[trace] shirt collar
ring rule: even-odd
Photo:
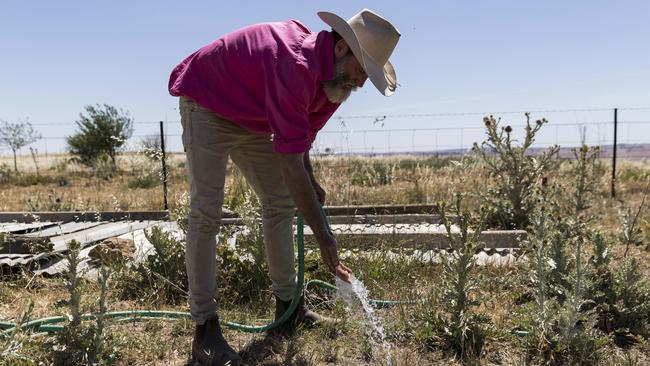
[[[334,76],[334,62],[333,39],[333,33],[324,30],[319,32],[311,34],[305,38],[302,44],[302,54],[311,73],[314,74],[315,78],[320,81],[325,80],[331,80]]]

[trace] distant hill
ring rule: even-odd
[[[434,156],[444,157],[465,155],[471,153],[470,149],[446,149],[448,150],[429,151],[407,152],[368,153],[354,153],[349,155],[366,156],[382,156],[386,157],[391,156],[406,155],[427,157]],[[650,144],[619,144],[617,147],[617,158],[626,159],[645,159],[650,158]],[[611,158],[613,154],[613,145],[603,145],[600,150],[600,158]],[[576,147],[561,147],[559,154],[561,158],[574,158],[573,149]],[[530,155],[538,155],[547,150],[547,148],[529,148]],[[338,156],[345,156],[349,153],[337,153],[335,154],[319,154],[323,156],[333,155]]]

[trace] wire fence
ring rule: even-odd
[[[352,187],[367,178],[373,181],[392,181],[391,173],[380,167],[369,176],[359,174],[366,162],[353,159],[352,155],[371,156],[412,155],[427,157],[434,156],[443,157],[467,154],[474,143],[480,143],[487,139],[483,116],[493,115],[499,119],[502,127],[509,126],[513,129],[511,136],[517,140],[525,136],[526,119],[525,112],[512,112],[362,115],[334,116],[319,134],[312,147],[312,155],[329,156],[321,167],[334,168],[338,183],[345,185],[341,200],[346,205],[357,203]],[[532,149],[543,149],[555,145],[562,147],[560,157],[573,158],[571,149],[584,143],[590,146],[600,146],[600,157],[612,162],[611,171],[612,175],[611,184],[612,196],[615,196],[616,160],[650,159],[650,108],[593,109],[530,111],[531,124],[542,118],[549,120],[538,133]],[[39,172],[57,182],[68,168],[68,157],[60,154],[66,151],[66,137],[75,133],[76,125],[71,123],[33,123],[34,128],[42,134],[43,138],[29,146],[37,151],[33,154],[23,150],[17,164],[21,171],[35,171],[38,177]],[[163,135],[167,153],[178,153],[168,160],[172,178],[170,182],[170,194],[176,194],[186,188],[184,176],[180,121],[160,121],[135,121],[133,134],[122,150],[131,153],[144,152],[144,142],[160,141]],[[158,174],[158,162],[143,164],[139,161],[147,161],[143,154],[124,154],[121,169],[143,179],[137,184],[146,184],[152,172],[166,178],[167,174]],[[11,150],[0,150],[0,172],[12,170],[13,164]],[[147,196],[146,205],[167,208],[167,179],[162,179],[164,183],[163,199]],[[413,192],[407,191],[409,202],[422,202],[422,190],[415,181]],[[617,150],[613,149],[615,124],[617,129],[616,138]],[[74,164],[73,169],[85,169]],[[408,158],[399,162],[409,164]],[[438,193],[431,191],[431,197]],[[130,201],[138,201],[131,196]],[[611,159],[614,151],[618,153]]]
[[[511,125],[514,138],[523,137],[526,119],[523,111],[503,111],[478,113],[444,113],[334,116],[319,134],[311,149],[314,154],[327,155],[346,155],[350,154],[371,155],[413,154],[446,156],[466,154],[475,142],[480,144],[486,137],[482,117],[489,115],[500,117],[502,126]],[[547,118],[549,122],[539,132],[532,148],[544,148],[555,145],[563,147],[575,147],[584,143],[601,147],[601,157],[611,156],[614,139],[614,108],[594,108],[590,109],[539,110],[530,112],[532,124],[537,118]],[[618,108],[618,157],[633,159],[650,158],[650,107],[637,108]],[[32,124],[36,130],[41,131],[43,138],[31,145],[41,155],[66,152],[66,138],[75,132],[75,123],[44,122]],[[133,134],[124,147],[125,151],[137,151],[141,149],[143,139],[159,138],[159,121],[135,121]],[[181,127],[179,120],[163,122],[166,148],[167,152],[182,152]],[[0,155],[11,155],[11,151],[5,148]]]

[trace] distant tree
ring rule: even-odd
[[[76,159],[83,164],[91,166],[98,157],[104,154],[110,156],[114,168],[116,164],[115,158],[118,151],[131,136],[133,132],[133,119],[129,116],[128,111],[118,110],[114,107],[106,104],[102,105],[98,105],[85,107],[86,114],[81,113],[80,118],[76,123],[80,131],[67,138],[68,149],[71,154],[75,155]]]
[[[40,139],[41,137],[40,133],[34,130],[32,125],[28,122],[11,123],[6,121],[0,121],[0,144],[8,147],[12,150],[14,159],[14,166],[15,172],[18,172],[16,155],[18,150],[25,146],[30,144]]]

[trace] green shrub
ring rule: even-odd
[[[100,154],[95,156],[90,160],[84,163],[92,168],[93,175],[98,178],[105,180],[109,180],[116,174],[117,170],[115,163],[111,160],[111,156],[107,154]]]
[[[10,335],[0,335],[0,366],[33,365],[37,363],[28,356],[22,354],[21,351],[29,341],[31,334],[28,330],[23,329],[24,324],[30,321],[34,306],[34,302],[30,301],[28,308],[19,315],[16,322],[16,328]]]
[[[616,299],[616,303],[611,306],[608,310],[612,316],[612,320],[616,335],[615,339],[618,344],[625,345],[632,341],[637,341],[634,336],[647,337],[650,335],[650,290],[639,269],[639,262],[634,258],[626,258],[619,270],[614,273],[614,281],[613,288]]]
[[[580,215],[591,206],[599,176],[602,172],[601,166],[598,157],[600,151],[598,147],[590,147],[584,144],[578,149],[572,149],[575,159],[571,164],[570,175],[576,179],[574,193],[572,198],[572,202],[574,207],[573,214]]]
[[[9,166],[4,163],[0,165],[0,184],[13,185],[21,187],[25,187],[37,185],[54,184],[61,186],[65,186],[69,184],[67,177],[63,175],[58,175],[52,176],[48,175],[28,174],[13,172],[9,167]]]
[[[160,184],[160,179],[156,175],[150,174],[146,174],[148,175],[137,176],[132,180],[128,184],[128,188],[133,189],[141,188],[142,189],[149,189],[154,187]]]
[[[358,159],[352,159],[349,164],[350,184],[370,187],[374,186],[391,185],[395,176],[396,164],[389,162],[391,161],[380,159],[371,159],[371,161]]]
[[[534,301],[522,308],[523,327],[529,330],[524,340],[524,346],[530,358],[540,360],[547,364],[560,365],[596,365],[600,359],[602,347],[608,343],[609,338],[603,335],[596,329],[597,319],[596,312],[593,308],[592,292],[594,288],[590,281],[589,271],[582,257],[583,253],[584,237],[579,234],[567,237],[565,233],[558,233],[558,228],[548,224],[544,213],[534,220],[533,232],[530,238],[528,250],[531,254],[530,261],[525,265],[524,272],[527,276],[527,284],[531,290]],[[556,265],[552,258],[553,242],[559,237],[564,237],[564,241],[571,244],[573,256],[565,268],[566,274],[561,276],[562,281],[558,283],[558,277],[555,273]]]
[[[36,197],[27,198],[25,202],[25,209],[30,212],[47,211],[74,211],[75,207],[75,203],[72,199],[66,198],[64,193],[58,193],[52,188],[49,193],[45,196],[39,191]]]
[[[446,157],[428,157],[426,158],[408,158],[400,159],[397,163],[397,169],[404,170],[409,170],[413,171],[419,167],[424,168],[429,168],[435,170],[439,170],[446,167],[450,166],[452,161],[458,158]]]
[[[174,238],[172,234],[163,231],[157,227],[153,227],[149,230],[145,231],[145,236],[149,242],[154,246],[155,254],[148,256],[145,263],[138,270],[144,277],[146,283],[156,295],[157,299],[166,302],[177,303],[186,297],[188,288],[187,279],[187,274],[185,264],[185,245],[184,241]]]
[[[262,304],[268,301],[268,291],[270,284],[270,280],[268,276],[268,267],[266,262],[261,217],[261,209],[259,201],[249,186],[245,183],[242,197],[237,200],[240,204],[232,209],[243,219],[244,228],[223,228],[217,248],[218,268],[217,275],[218,281],[223,298],[233,303],[249,302],[253,301]],[[227,241],[232,235],[236,235],[236,245],[232,248]]]
[[[106,104],[103,105],[91,106],[85,106],[86,115],[80,113],[80,118],[76,123],[79,131],[66,139],[69,152],[75,156],[75,160],[85,165],[91,166],[96,169],[97,160],[103,156],[108,156],[108,160],[114,169],[116,165],[115,157],[118,151],[131,136],[133,132],[133,120],[128,113]]]
[[[595,311],[591,307],[590,290],[591,286],[582,257],[584,241],[582,237],[576,237],[574,243],[574,270],[569,274],[568,279],[569,286],[563,289],[564,301],[559,308],[557,323],[557,342],[555,350],[556,358],[561,364],[584,365],[597,365],[602,355],[602,348],[609,342],[609,338],[601,333],[596,329],[597,319]]]
[[[643,234],[643,230],[641,228],[641,216],[649,191],[650,185],[650,181],[649,179],[645,188],[642,200],[637,210],[633,211],[629,207],[625,209],[622,219],[623,221],[623,230],[620,236],[620,240],[625,246],[624,256],[627,257],[630,245],[641,246],[645,244],[645,238]],[[646,250],[650,248],[650,244],[646,244],[645,247]]]
[[[536,121],[535,126],[531,126],[529,113],[526,113],[527,121],[524,140],[520,145],[511,136],[512,128],[508,126],[500,128],[500,121],[491,116],[484,118],[488,139],[479,146],[476,142],[471,150],[484,163],[492,180],[492,185],[485,194],[479,193],[491,211],[487,223],[507,229],[524,229],[528,226],[532,214],[542,194],[541,187],[548,174],[556,169],[559,163],[555,158],[559,150],[558,146],[552,147],[537,156],[532,156],[526,152],[534,141],[536,135],[546,121],[545,119]]]
[[[447,238],[451,247],[451,252],[449,256],[441,255],[442,263],[441,283],[439,291],[440,299],[434,302],[438,305],[435,311],[429,311],[427,316],[423,319],[422,329],[418,333],[419,338],[429,344],[436,342],[436,338],[442,338],[446,343],[464,363],[474,363],[479,360],[486,337],[486,326],[489,322],[489,317],[475,311],[481,304],[478,296],[480,281],[475,272],[475,263],[474,256],[478,243],[479,236],[484,226],[484,216],[477,220],[473,219],[469,213],[461,208],[462,194],[456,194],[455,210],[460,228],[460,234],[452,234],[451,224],[446,212],[446,205],[442,203],[438,204],[436,211],[440,215],[447,232]],[[470,232],[469,228],[470,224],[474,224],[474,231]]]
[[[104,317],[107,311],[106,303],[107,285],[110,272],[107,268],[100,269],[99,283],[100,287],[100,295],[94,323],[86,324],[82,322],[82,300],[81,296],[85,288],[79,271],[81,244],[75,240],[68,242],[67,265],[68,270],[65,279],[65,285],[69,295],[68,305],[69,309],[69,321],[65,323],[63,330],[58,332],[46,342],[47,348],[52,350],[53,363],[57,365],[112,364],[119,355],[116,350],[116,343],[111,333],[105,330]]]

